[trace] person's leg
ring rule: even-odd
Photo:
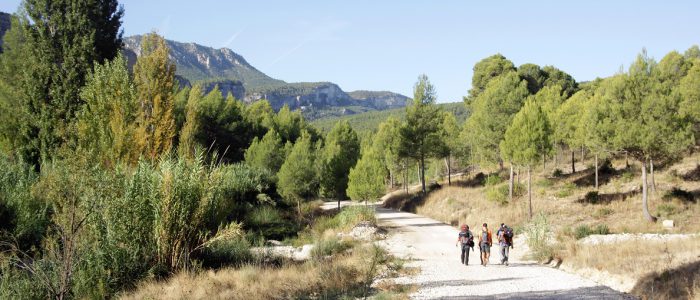
[[[500,245],[501,264],[505,263],[507,261],[507,257],[506,250],[507,252],[507,247]]]
[[[463,265],[465,261],[465,249],[463,246],[461,249],[461,256],[460,261]]]
[[[505,248],[504,255],[505,253],[505,264],[508,265],[509,255],[509,246],[507,246],[503,248]]]
[[[465,247],[465,250],[462,250],[465,252],[465,256],[464,263],[466,265],[468,265],[469,261],[469,249],[470,251],[469,247]]]

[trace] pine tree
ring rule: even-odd
[[[297,204],[298,212],[301,217],[301,203],[306,200],[316,195],[318,188],[318,180],[317,171],[315,166],[316,156],[314,143],[312,142],[311,137],[308,133],[303,132],[301,136],[296,142],[281,167],[277,175],[278,179],[278,192],[286,200]]]
[[[380,124],[377,132],[374,137],[372,146],[379,155],[386,170],[388,171],[390,186],[393,190],[396,180],[397,173],[404,171],[407,166],[399,156],[401,122],[397,117],[391,116]]]
[[[264,135],[262,139],[254,138],[250,146],[245,153],[245,162],[249,165],[267,169],[275,173],[279,171],[281,166],[285,160],[285,152],[280,135],[273,129],[271,129]]]
[[[507,129],[504,140],[500,143],[501,153],[503,159],[526,166],[528,173],[528,189],[529,211],[529,217],[532,218],[531,170],[533,164],[537,163],[543,156],[551,150],[552,146],[551,139],[552,131],[547,117],[539,104],[532,99],[528,99],[520,112],[516,114],[511,125]]]
[[[134,79],[137,89],[137,98],[140,108],[137,120],[138,125],[137,138],[142,155],[153,160],[162,154],[171,151],[175,130],[174,116],[173,115],[175,78],[175,65],[169,61],[169,50],[164,39],[155,33],[149,33],[142,38],[140,55],[134,67]]]
[[[350,170],[356,163],[360,154],[360,143],[357,135],[347,121],[339,121],[333,128],[326,137],[322,155],[321,157],[320,188],[321,195],[328,198],[341,200],[347,197],[346,192],[348,185],[348,174]]]
[[[401,157],[410,158],[415,159],[419,164],[421,185],[423,194],[427,193],[425,182],[425,161],[427,158],[440,155],[438,151],[442,146],[441,130],[444,114],[439,107],[435,104],[436,98],[434,86],[429,81],[426,75],[421,75],[414,87],[414,96],[412,104],[406,108],[406,121],[400,130],[401,137],[400,144],[399,153]]]
[[[457,153],[460,146],[459,137],[461,130],[454,115],[450,112],[446,112],[444,117],[442,135],[443,142],[441,144],[442,148],[438,150],[440,152],[439,156],[444,159],[447,171],[448,185],[451,185],[452,163],[454,154]]]
[[[224,162],[237,162],[243,160],[245,150],[248,148],[254,137],[254,132],[250,131],[250,123],[244,118],[243,114],[244,108],[243,103],[235,99],[231,95],[225,100],[217,87],[204,97],[200,104],[200,126],[195,136],[196,141],[201,145],[220,156]]]
[[[465,135],[466,141],[472,153],[472,160],[478,163],[497,163],[502,167],[502,157],[499,152],[499,143],[503,140],[506,129],[511,124],[513,117],[521,108],[529,94],[526,81],[520,79],[516,72],[509,72],[498,77],[489,82],[484,92],[475,99],[471,106],[472,114],[465,124]]]
[[[368,147],[363,150],[362,156],[355,166],[350,171],[347,193],[353,201],[364,201],[375,200],[382,196],[385,190],[384,181],[385,172],[381,162],[381,156],[374,147]]]

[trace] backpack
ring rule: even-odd
[[[513,230],[511,227],[506,227],[504,231],[504,237],[506,237],[508,239],[512,239],[514,235]]]

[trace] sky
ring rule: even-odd
[[[426,74],[437,90],[438,102],[461,102],[471,85],[472,68],[477,61],[500,52],[517,66],[526,63],[555,66],[570,74],[579,82],[611,75],[628,65],[643,48],[658,61],[671,50],[683,51],[695,44],[700,44],[700,1],[420,1],[416,0],[376,1],[303,1],[121,0],[125,12],[123,27],[125,36],[141,34],[155,30],[169,39],[184,42],[192,42],[216,48],[227,47],[240,54],[251,64],[269,76],[289,82],[314,81],[332,81],[346,91],[360,90],[387,90],[411,96],[413,85],[420,74]],[[1,0],[0,11],[15,12],[21,0]]]

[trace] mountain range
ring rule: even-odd
[[[195,83],[201,83],[207,92],[217,86],[225,94],[231,94],[247,103],[251,103],[263,99],[267,99],[273,108],[277,110],[286,105],[293,109],[300,109],[307,117],[312,119],[328,116],[350,114],[375,110],[382,110],[403,107],[407,104],[409,98],[400,94],[386,91],[361,91],[345,92],[337,84],[330,82],[302,82],[290,83],[270,77],[248,63],[242,56],[227,48],[216,49],[194,43],[183,43],[170,40],[166,40],[170,50],[170,57],[177,67],[176,74],[182,85],[191,85]],[[124,37],[124,47],[130,60],[134,60],[139,55],[141,36]]]
[[[385,91],[361,91],[345,92],[337,84],[330,82],[298,82],[290,83],[270,77],[247,62],[245,58],[228,48],[214,48],[193,43],[188,43],[166,40],[170,50],[170,58],[177,67],[176,76],[182,86],[190,86],[201,83],[206,93],[217,87],[226,95],[230,94],[248,104],[266,98],[276,111],[287,104],[291,109],[300,109],[307,118],[311,119],[404,107],[410,99],[402,94]],[[140,53],[141,35],[124,37],[124,52],[131,66]],[[10,14],[0,12],[0,38],[10,26]]]

